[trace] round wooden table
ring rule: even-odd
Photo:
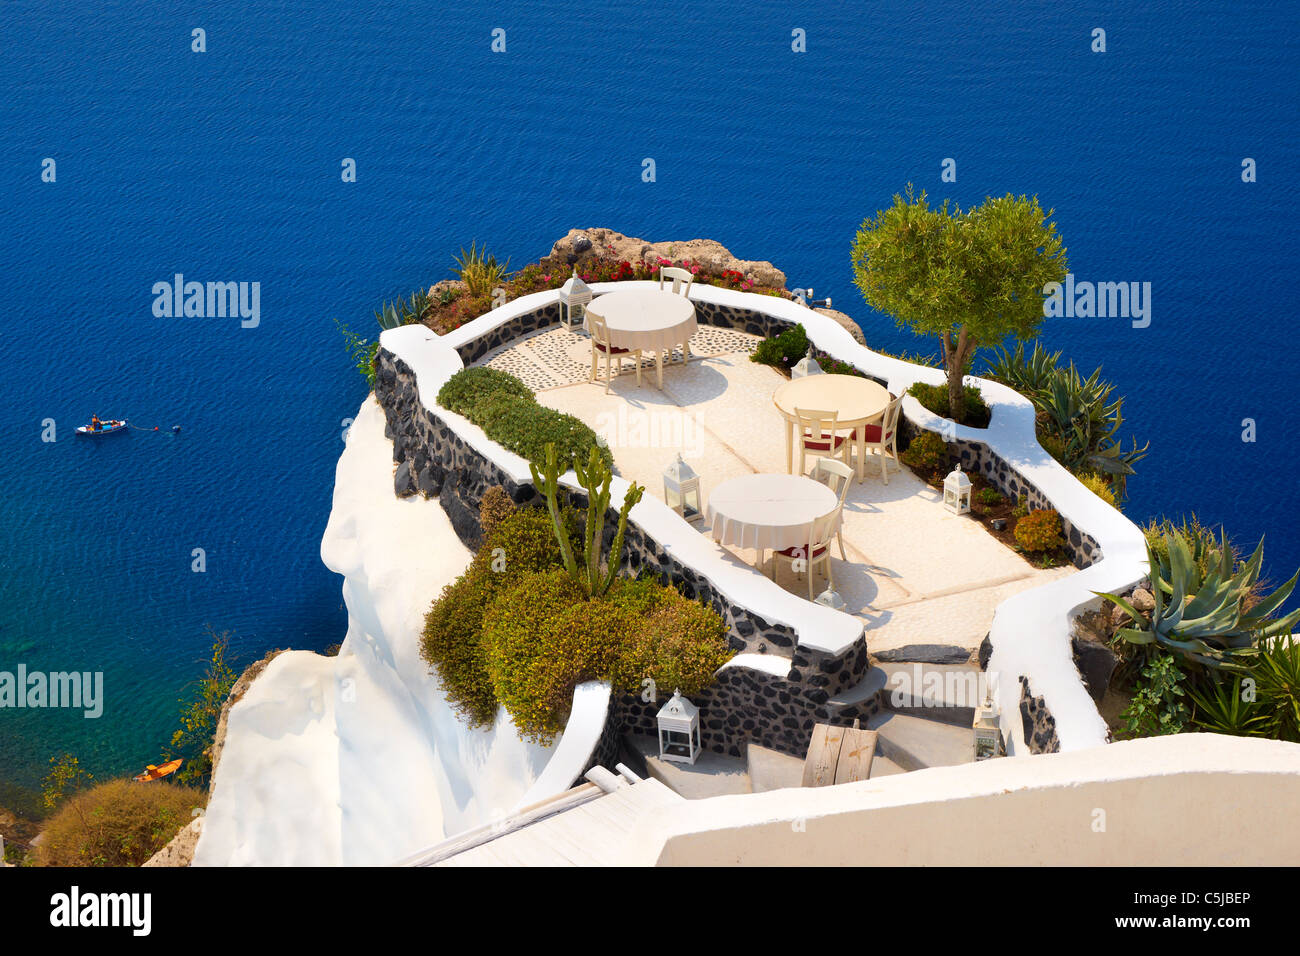
[[[808,546],[813,523],[836,510],[840,500],[829,487],[808,477],[788,474],[753,474],[731,479],[717,486],[709,496],[707,515],[713,539],[721,544],[756,549],[761,563],[765,551]]]
[[[815,374],[792,380],[777,388],[773,396],[774,404],[786,421],[787,472],[793,472],[793,455],[796,430],[800,427],[796,409],[836,412],[837,428],[857,430],[856,470],[859,483],[864,479],[865,426],[882,416],[890,401],[889,391],[870,379],[857,376],[836,374]]]
[[[618,347],[651,352],[655,355],[658,386],[662,388],[662,353],[681,344],[684,364],[689,357],[688,341],[697,330],[695,306],[688,297],[667,291],[646,289],[610,292],[592,300],[590,308],[605,319],[609,330],[611,344]]]

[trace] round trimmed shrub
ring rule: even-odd
[[[69,797],[45,825],[37,852],[37,861],[43,866],[102,866],[107,867],[140,866],[169,842],[180,829],[191,822],[193,809],[205,807],[207,796],[204,791],[159,781],[139,783],[125,778],[106,782]]]
[[[589,600],[563,569],[528,574],[499,596],[482,619],[486,666],[498,700],[506,707],[520,735],[529,740],[548,744],[562,730],[570,712],[574,688],[582,682],[597,679],[611,670],[622,639],[638,624],[635,613],[608,600]]]
[[[1050,552],[1064,546],[1061,517],[1055,510],[1045,509],[1030,512],[1016,522],[1014,533],[1015,541],[1027,552]]]
[[[503,517],[486,535],[468,570],[446,587],[427,613],[421,641],[421,655],[439,677],[449,701],[472,726],[490,725],[499,707],[493,683],[487,671],[482,630],[483,616],[498,594],[527,574],[559,567],[562,561],[548,510],[541,508],[522,508]],[[572,542],[574,538],[572,514],[566,514]]]
[[[920,474],[927,477],[935,475],[947,467],[949,456],[947,446],[941,436],[934,432],[923,430],[917,435],[900,455],[902,461]]]

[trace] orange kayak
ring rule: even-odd
[[[147,782],[159,779],[176,772],[184,761],[180,759],[176,759],[158,766],[152,765],[148,765],[145,772],[132,778],[137,782]]]

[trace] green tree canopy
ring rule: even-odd
[[[986,199],[983,204],[964,211],[947,200],[937,208],[930,206],[923,191],[918,198],[909,183],[905,196],[895,195],[892,206],[865,220],[857,233],[852,253],[855,281],[870,307],[890,315],[917,334],[940,336],[948,382],[950,415],[959,422],[963,411],[962,379],[978,348],[995,344],[1012,335],[1025,339],[1035,335],[1043,316],[1043,288],[1049,282],[1062,282],[1068,269],[1064,248],[1053,224],[1034,198],[1006,196]]]

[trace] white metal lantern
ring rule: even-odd
[[[697,707],[675,690],[673,696],[658,713],[657,720],[661,759],[694,764],[702,748],[699,721],[699,712]]]
[[[971,483],[958,466],[944,479],[944,504],[957,514],[969,513],[971,509]]]
[[[582,325],[586,306],[592,301],[592,292],[589,286],[577,275],[575,266],[572,276],[562,285],[559,295],[561,323],[571,328],[576,325]]]
[[[824,373],[818,362],[813,357],[813,351],[810,346],[808,353],[793,367],[791,373],[792,380],[812,375]]]
[[[829,586],[827,589],[817,596],[814,603],[836,610],[843,611],[846,605],[841,596]]]
[[[679,452],[676,459],[664,472],[664,500],[671,508],[688,521],[701,521],[703,511],[700,490],[700,478],[683,459]]]
[[[1002,751],[1002,742],[999,727],[999,719],[995,704],[992,699],[992,690],[987,688],[984,702],[976,708],[973,726],[973,754],[976,761],[1000,756]]]

